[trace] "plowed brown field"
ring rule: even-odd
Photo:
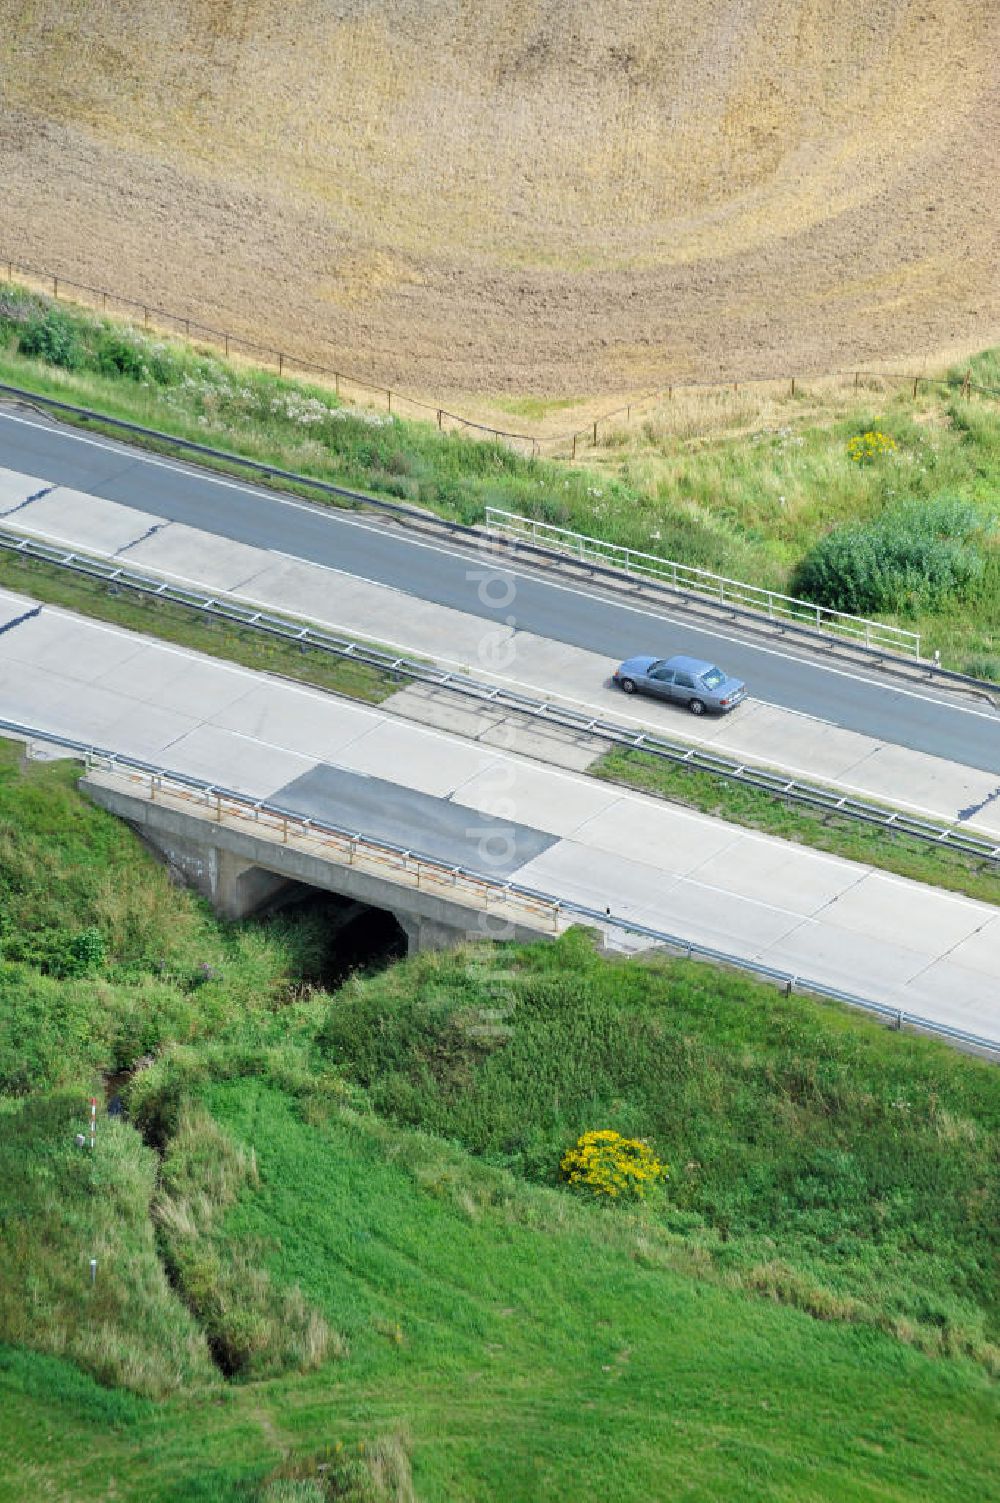
[[[1000,6],[992,0],[658,0],[271,0],[0,0],[0,252],[417,393],[599,395],[682,381],[798,373],[988,343],[1000,333],[998,146],[1000,132]]]

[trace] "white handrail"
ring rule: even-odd
[[[622,569],[628,575],[650,575],[676,588],[703,595],[723,604],[761,612],[771,620],[788,618],[819,630],[830,630],[862,642],[868,647],[884,647],[920,658],[920,633],[842,612],[798,598],[597,538],[498,508],[486,507],[486,529],[516,541],[524,541],[569,554],[582,563],[595,562]]]

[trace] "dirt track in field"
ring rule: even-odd
[[[1000,334],[998,187],[1000,11],[993,0],[660,0],[617,6],[600,0],[286,0],[139,0],[122,7],[86,0],[0,0],[0,252],[410,391],[455,401],[472,394],[611,395],[685,381],[811,372],[993,342]]]

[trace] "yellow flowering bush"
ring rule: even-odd
[[[585,1133],[562,1156],[560,1167],[564,1178],[571,1186],[614,1199],[622,1197],[644,1198],[650,1187],[668,1178],[668,1166],[658,1160],[647,1143],[638,1139],[629,1139],[612,1130],[596,1130]]]
[[[857,464],[870,463],[883,455],[894,451],[897,447],[895,440],[879,430],[873,429],[854,436],[848,442],[847,449],[850,459]]]

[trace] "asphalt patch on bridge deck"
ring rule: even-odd
[[[489,877],[506,879],[558,841],[558,837],[531,827],[491,817],[478,811],[377,778],[321,763],[273,793],[269,800],[291,811],[454,865],[460,865]]]

